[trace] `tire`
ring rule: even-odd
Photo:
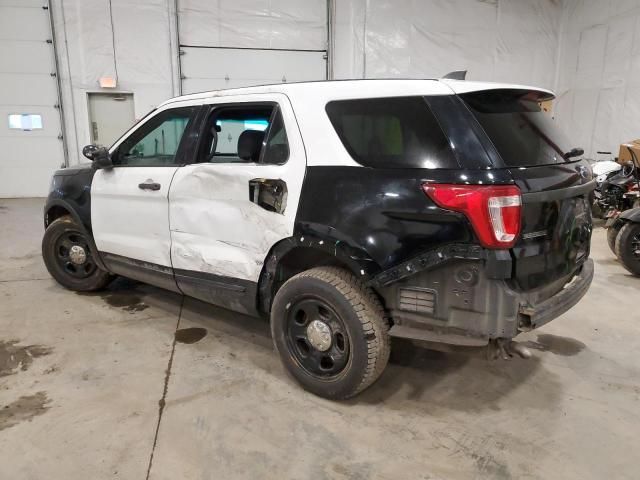
[[[616,255],[625,268],[631,273],[640,277],[640,223],[626,223],[621,229],[616,239],[615,248]]]
[[[54,279],[64,287],[71,290],[85,292],[98,290],[103,288],[113,279],[112,275],[99,268],[93,258],[94,254],[91,250],[89,242],[83,230],[68,214],[57,219],[46,228],[42,243],[42,254],[46,268]],[[70,255],[71,249],[76,246],[84,252],[84,261],[82,261],[82,253]]]
[[[335,267],[317,267],[298,274],[287,281],[277,292],[271,311],[271,330],[275,346],[286,369],[305,389],[321,397],[337,400],[355,396],[375,382],[383,371],[388,361],[390,350],[389,325],[381,304],[375,293],[348,271]],[[324,324],[327,328],[315,328],[315,323]]]
[[[616,243],[616,239],[620,231],[622,225],[613,225],[607,229],[607,242],[609,247],[614,254],[616,254],[615,243]]]

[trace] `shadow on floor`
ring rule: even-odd
[[[458,410],[463,411],[500,410],[501,400],[525,384],[535,381],[537,386],[526,389],[532,394],[521,397],[520,406],[548,410],[553,409],[561,397],[562,385],[551,372],[544,371],[540,358],[534,357],[528,360],[516,358],[508,361],[488,361],[478,356],[432,351],[403,339],[392,339],[392,359],[384,373],[374,385],[353,399],[346,401],[345,405],[370,404],[384,404],[388,408],[418,411],[425,414],[438,415],[440,411]],[[286,376],[272,343],[268,320],[235,313],[191,298],[184,298],[181,329],[187,329],[185,343],[196,343],[205,336],[211,341],[223,342],[236,348],[250,349],[242,357],[266,375],[280,377]],[[143,304],[162,309],[168,295],[174,294],[125,279],[118,279],[106,290],[95,295],[102,297],[108,304],[125,309]],[[566,355],[576,355],[585,345],[567,338],[544,334],[529,346],[537,350]],[[199,348],[212,349],[205,341]]]
[[[611,274],[606,277],[608,283],[623,286],[631,286],[640,287],[640,277],[634,275],[625,271],[625,273],[617,273]]]

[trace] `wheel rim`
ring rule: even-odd
[[[72,231],[61,234],[55,242],[54,251],[55,260],[59,267],[68,275],[76,279],[83,279],[92,275],[97,268],[87,241],[83,235],[77,232]]]
[[[350,353],[350,342],[345,324],[332,307],[322,300],[315,298],[306,298],[295,303],[289,310],[287,321],[287,345],[290,352],[300,366],[308,373],[316,378],[329,379],[338,375],[344,370],[348,362]]]
[[[631,252],[635,260],[640,261],[640,233],[638,233],[632,238],[631,243]]]

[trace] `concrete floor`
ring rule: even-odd
[[[0,200],[0,478],[49,479],[257,479],[354,479],[561,478],[566,479],[639,478],[637,434],[640,430],[640,315],[638,309],[640,279],[631,277],[619,266],[606,246],[604,230],[595,229],[592,255],[598,269],[590,292],[576,308],[538,331],[521,337],[535,349],[534,359],[492,363],[464,356],[432,352],[396,342],[394,358],[378,383],[357,398],[343,403],[329,402],[305,393],[286,376],[275,353],[266,323],[141,284],[120,280],[102,294],[82,295],[61,289],[46,273],[40,254],[42,200]]]

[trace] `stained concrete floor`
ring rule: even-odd
[[[488,478],[639,479],[637,434],[640,430],[640,320],[639,305],[640,279],[631,277],[619,266],[606,246],[604,230],[595,229],[592,255],[597,269],[592,289],[579,305],[546,327],[521,337],[535,350],[534,359],[494,362],[426,350],[394,342],[394,359],[377,384],[355,399],[337,404],[305,393],[286,376],[275,354],[265,323],[138,283],[119,280],[101,294],[82,295],[64,290],[49,277],[42,263],[39,248],[42,231],[41,199],[29,200],[0,200],[0,478],[48,479],[290,479],[447,479]]]

